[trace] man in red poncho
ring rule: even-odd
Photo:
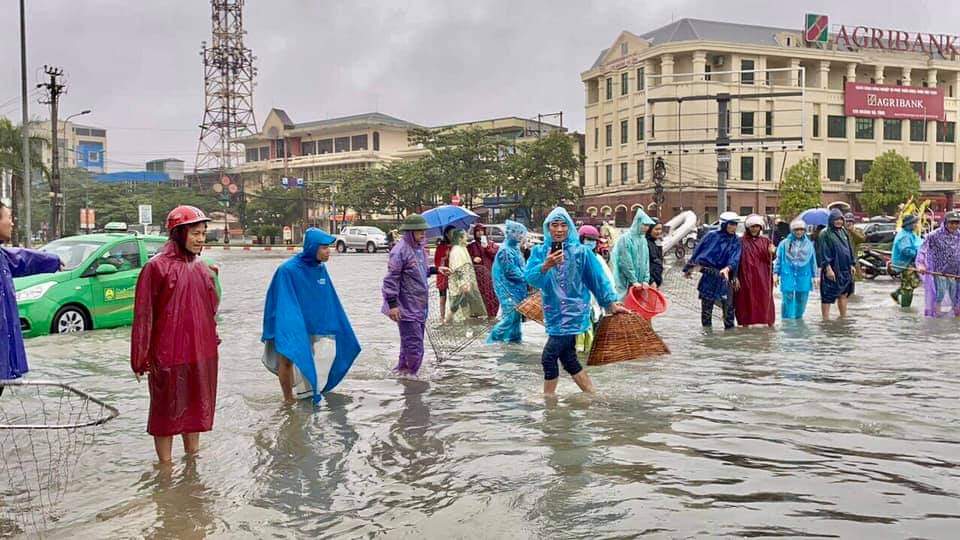
[[[496,317],[499,310],[499,302],[494,291],[492,277],[492,267],[499,247],[491,241],[486,243],[484,235],[486,229],[482,224],[476,223],[473,232],[474,240],[468,244],[467,249],[473,261],[478,287],[482,297],[489,317]]]
[[[171,462],[173,436],[183,435],[184,451],[190,455],[199,451],[199,433],[212,430],[216,401],[218,366],[218,338],[215,319],[219,300],[211,268],[199,258],[204,243],[208,219],[200,209],[189,206],[179,206],[168,214],[167,223],[170,239],[161,251],[145,265],[137,281],[131,345],[131,366],[138,379],[145,373],[148,377],[150,404],[147,432],[154,436],[156,452],[161,463]]]
[[[737,321],[742,326],[761,324],[773,326],[775,319],[775,310],[773,296],[773,277],[772,264],[776,249],[770,239],[762,235],[764,221],[761,216],[754,214],[745,219],[746,233],[741,240],[741,255],[737,278],[734,284],[734,302]]]

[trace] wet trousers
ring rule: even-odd
[[[414,321],[400,321],[398,324],[401,341],[401,349],[398,363],[396,370],[413,374],[417,373],[421,365],[424,353],[424,341],[425,323]]]
[[[502,315],[500,319],[492,329],[487,340],[488,343],[500,342],[511,343],[520,343],[522,339],[521,329],[522,317],[515,309],[509,307],[505,304],[501,304],[502,311]]]
[[[914,290],[921,285],[920,279],[915,271],[908,269],[902,272],[900,276],[901,279],[899,288],[891,294],[894,300],[902,307],[910,307],[912,304]]]
[[[809,292],[793,291],[782,291],[781,319],[802,319],[804,315],[809,296]]]
[[[723,314],[724,329],[730,329],[734,328],[735,310],[732,299],[732,294],[715,299],[711,299],[701,298],[701,322],[703,327],[712,327],[712,316],[714,307],[717,303],[722,308]]]
[[[559,378],[558,359],[564,369],[572,376],[576,375],[582,371],[582,367],[577,357],[576,346],[576,335],[569,335],[567,336],[549,336],[548,340],[544,348],[541,360],[544,372],[544,379],[548,381]]]

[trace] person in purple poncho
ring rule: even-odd
[[[409,214],[399,229],[403,237],[390,252],[388,263],[388,272],[383,281],[382,288],[383,303],[382,312],[398,324],[401,341],[401,350],[395,371],[401,375],[415,375],[419,371],[424,352],[424,336],[429,300],[428,277],[437,273],[438,269],[427,264],[427,257],[424,244],[426,231],[429,227],[424,218],[417,214]],[[450,272],[446,267],[440,267],[439,272],[444,273]]]
[[[946,214],[940,228],[926,237],[917,255],[916,266],[923,279],[925,295],[925,316],[936,317],[940,316],[941,306],[945,300],[949,300],[955,317],[960,317],[960,284],[955,276],[960,275],[960,212],[953,211]]]
[[[0,380],[10,380],[18,378],[29,371],[21,332],[13,278],[45,273],[54,273],[62,268],[61,260],[56,255],[39,251],[15,248],[0,247],[0,304],[0,322],[6,339],[0,338]],[[0,202],[0,244],[8,243],[12,237],[13,219],[9,208]],[[0,396],[3,392],[3,386],[0,386]]]

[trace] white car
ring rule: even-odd
[[[389,246],[386,235],[383,231],[376,227],[364,226],[349,226],[341,229],[341,233],[336,236],[335,247],[339,253],[345,253],[348,249],[352,249],[358,252],[365,251],[368,253],[375,253],[380,250],[389,250]]]

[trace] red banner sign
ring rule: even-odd
[[[845,114],[848,116],[870,118],[945,120],[943,89],[847,82],[845,86]]]

